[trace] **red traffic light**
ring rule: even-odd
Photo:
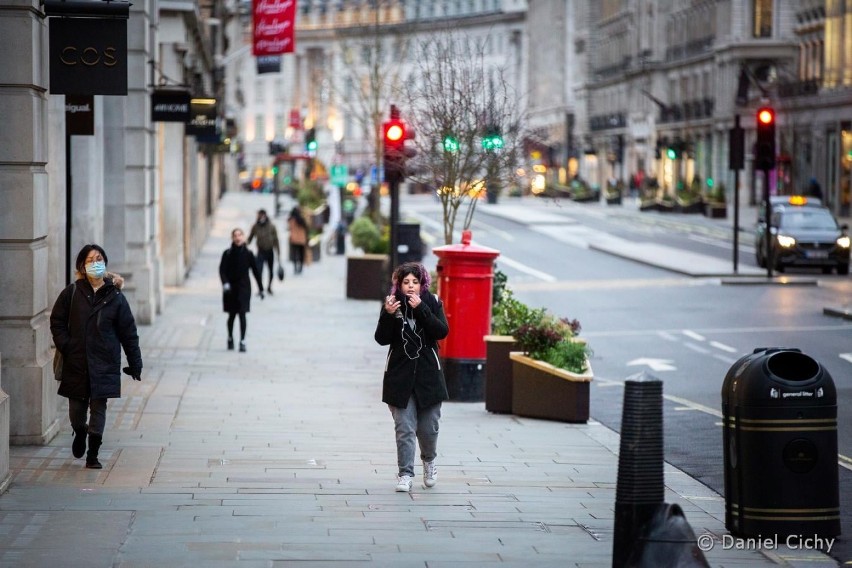
[[[757,115],[757,119],[759,124],[769,125],[774,123],[775,119],[775,113],[773,109],[768,107],[765,107],[758,110]]]
[[[405,132],[403,124],[399,121],[392,121],[385,124],[385,130],[384,137],[387,142],[398,143],[404,140]]]

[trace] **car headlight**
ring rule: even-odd
[[[848,236],[840,236],[836,241],[836,243],[839,247],[844,248],[850,248],[850,237]]]
[[[776,238],[778,243],[781,247],[788,248],[795,246],[796,240],[792,237],[778,234]]]

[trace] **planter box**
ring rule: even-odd
[[[388,292],[386,284],[388,276],[387,271],[388,256],[383,254],[366,254],[359,256],[351,256],[347,257],[346,297],[352,299],[380,300],[386,296]]]
[[[607,205],[621,205],[622,203],[622,197],[620,194],[613,196],[606,196],[605,198]]]
[[[704,215],[710,218],[716,218],[723,219],[727,217],[727,208],[726,204],[722,203],[704,203]]]
[[[513,336],[491,335],[485,335],[484,339],[486,347],[485,384],[485,409],[490,412],[497,413],[512,413],[512,368],[513,364],[509,357],[511,352],[516,350],[516,342]]]
[[[592,367],[587,363],[587,371],[582,374],[575,374],[534,359],[525,356],[519,352],[514,352],[509,355],[513,363],[512,413],[521,416],[554,420],[585,423],[589,417],[589,407],[590,383],[593,379]]]

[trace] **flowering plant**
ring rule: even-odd
[[[527,323],[520,326],[514,334],[518,346],[529,357],[543,361],[557,367],[576,373],[582,373],[586,371],[587,365],[587,357],[592,353],[585,342],[577,341],[572,338],[582,329],[580,323],[577,319],[571,320],[564,318],[558,319],[552,316],[546,315],[538,321]]]

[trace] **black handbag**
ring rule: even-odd
[[[62,380],[63,364],[63,357],[61,351],[57,348],[56,348],[53,361],[53,371],[55,380],[60,381]],[[70,322],[71,312],[73,305],[74,296],[76,292],[76,282],[74,282],[72,286],[72,295],[69,307],[68,316],[66,323],[66,328],[68,328]]]
[[[277,276],[278,280],[283,282],[285,278],[285,272],[283,267],[280,262],[279,262],[277,270]]]

